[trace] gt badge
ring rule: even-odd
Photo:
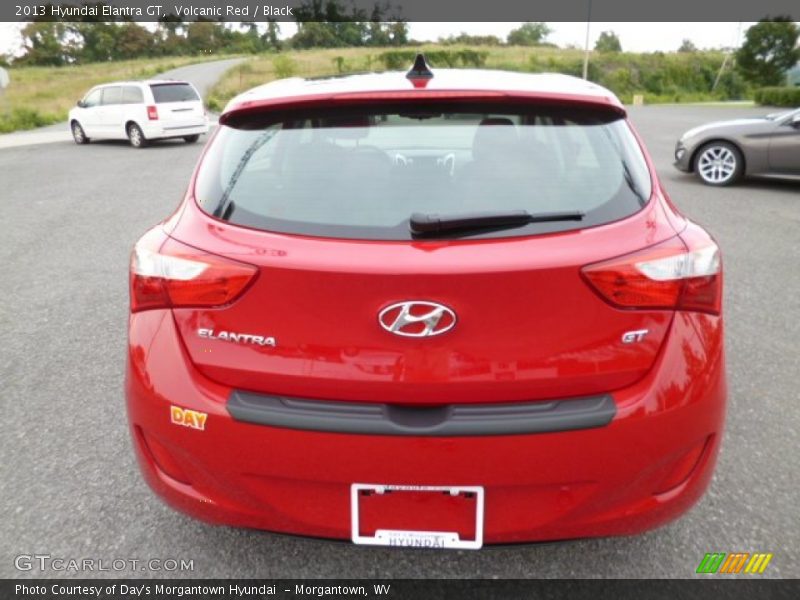
[[[635,343],[643,341],[645,337],[649,332],[649,329],[641,329],[627,332],[622,335],[621,339],[622,343],[627,344]]]
[[[208,415],[205,413],[188,409],[184,409],[176,406],[171,406],[170,413],[172,423],[200,430],[204,430],[206,420]]]

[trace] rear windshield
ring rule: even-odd
[[[165,103],[191,101],[199,100],[197,93],[191,85],[184,83],[176,83],[174,84],[158,84],[150,86],[155,100],[156,104]]]
[[[287,113],[241,119],[223,125],[202,162],[194,192],[201,207],[213,216],[236,224],[277,232],[339,238],[395,240],[411,240],[410,218],[413,213],[439,216],[523,210],[534,214],[573,211],[584,213],[582,221],[532,223],[511,228],[480,228],[437,236],[478,238],[520,236],[581,228],[617,220],[639,211],[650,196],[650,178],[643,155],[625,120],[608,112],[539,107],[520,110],[519,106],[427,106],[416,104],[412,107],[350,109],[333,112]]]

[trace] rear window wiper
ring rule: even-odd
[[[253,155],[263,146],[270,141],[277,131],[273,129],[268,129],[255,139],[255,141],[248,147],[239,160],[236,167],[223,191],[217,207],[212,214],[218,218],[224,218],[223,215],[230,214],[228,211],[229,205],[232,201],[230,197],[232,192],[235,187]]]
[[[648,201],[644,194],[639,188],[632,174],[628,164],[624,159],[622,161],[623,176],[626,184],[637,198],[642,206]]]
[[[483,212],[475,212],[445,215],[416,213],[412,214],[409,223],[411,233],[416,236],[434,235],[439,233],[488,229],[499,229],[519,227],[532,223],[539,223],[565,221],[579,221],[583,219],[585,214],[579,211],[568,211],[533,214],[523,210]]]

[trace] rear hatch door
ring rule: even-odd
[[[205,115],[203,104],[195,88],[188,83],[178,82],[169,82],[150,85],[157,108],[159,118],[165,130],[199,126],[204,123]]]
[[[650,369],[667,334],[674,312],[666,310],[620,310],[609,305],[582,279],[580,267],[659,242],[675,235],[655,202],[630,221],[593,229],[512,241],[387,243],[328,240],[277,235],[208,222],[197,210],[187,211],[174,237],[191,228],[193,242],[215,247],[223,256],[259,266],[258,279],[229,307],[208,309],[182,308],[172,311],[191,360],[204,375],[235,388],[300,397],[411,404],[522,401],[599,394],[632,384]],[[446,332],[428,337],[401,336],[387,329],[399,315],[393,304],[416,301],[415,314],[426,314],[432,302],[450,310],[436,326]],[[231,340],[243,334],[275,339],[275,347]],[[647,332],[640,340],[627,344],[623,339],[628,332]]]

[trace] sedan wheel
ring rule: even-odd
[[[743,162],[741,154],[737,148],[731,144],[720,142],[716,142],[707,145],[700,150],[695,163],[695,171],[704,183],[716,186],[730,185],[740,178],[743,168]]]

